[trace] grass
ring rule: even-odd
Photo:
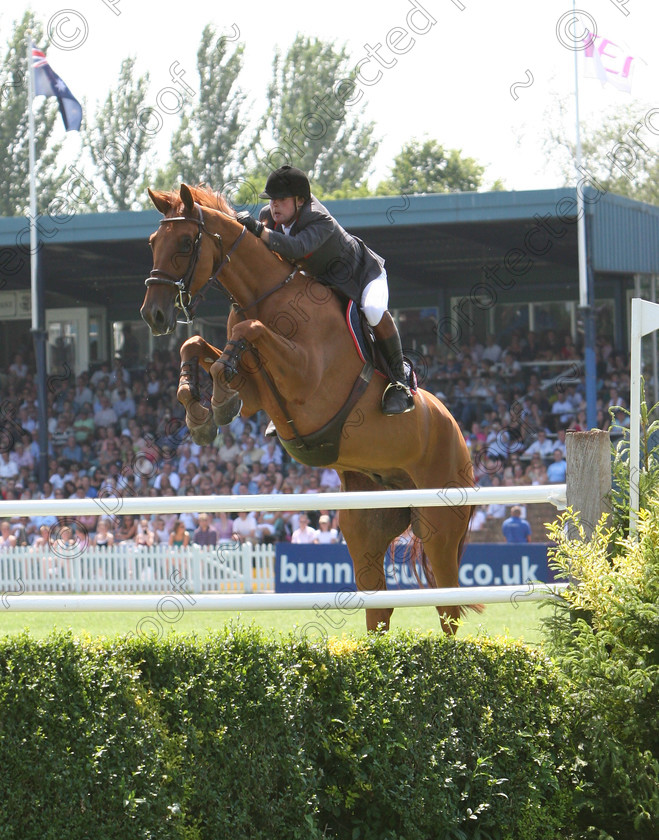
[[[199,612],[188,609],[177,615],[160,613],[30,613],[0,614],[0,635],[18,633],[26,629],[33,637],[44,637],[56,629],[62,630],[71,629],[75,635],[110,636],[132,633],[143,635],[161,636],[170,632],[193,633],[202,636],[237,620],[246,624],[252,623],[277,634],[300,633],[314,639],[325,636],[360,635],[366,632],[363,609],[352,614],[336,610],[317,615],[310,611],[226,612]],[[459,636],[506,636],[533,645],[542,643],[543,633],[540,620],[549,613],[537,603],[488,605],[481,615],[469,610],[459,630]],[[391,629],[399,629],[440,632],[439,619],[433,607],[399,608],[392,615]]]

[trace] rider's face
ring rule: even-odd
[[[294,196],[281,199],[270,199],[270,212],[275,223],[289,226],[297,213],[298,207],[297,200]]]

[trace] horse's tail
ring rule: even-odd
[[[431,588],[437,586],[430,562],[424,550],[422,539],[413,534],[408,544],[404,556],[405,561],[410,565],[416,580],[420,587],[426,585]],[[475,506],[471,506],[467,526],[458,546],[457,561],[459,566],[466,543],[470,524],[475,510]],[[473,604],[475,605],[460,606],[460,615],[464,615],[468,609],[481,614],[485,608],[483,604]],[[395,550],[397,539],[391,545],[392,555]],[[421,575],[421,571],[425,578],[426,584]]]

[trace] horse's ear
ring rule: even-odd
[[[194,207],[194,199],[189,187],[186,184],[182,183],[179,191],[180,197],[184,204],[185,208],[188,213],[191,213]]]
[[[161,191],[153,191],[148,188],[148,194],[155,207],[165,216],[171,209],[171,201],[169,193]]]

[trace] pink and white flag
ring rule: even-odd
[[[635,60],[634,56],[630,55],[628,49],[604,37],[587,32],[585,38],[584,60],[586,77],[599,79],[603,85],[609,83],[619,90],[627,93],[631,93],[632,76]]]

